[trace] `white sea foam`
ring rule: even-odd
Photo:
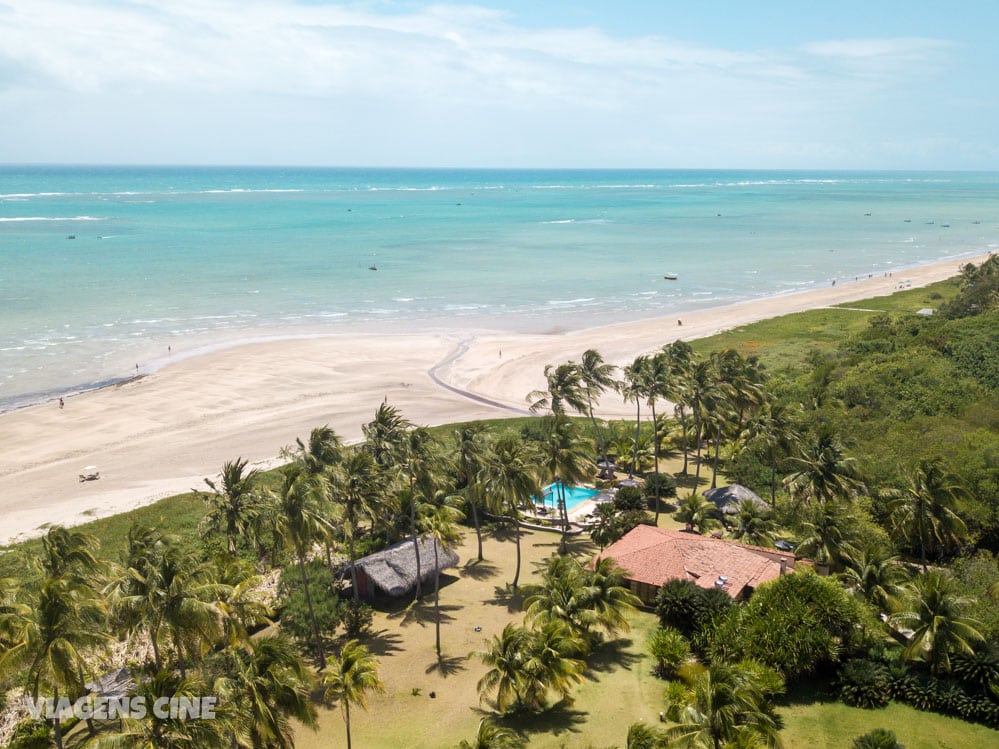
[[[31,217],[0,217],[0,222],[38,222],[59,221],[63,222],[76,221],[103,221],[107,218],[89,216],[59,217],[29,216]]]

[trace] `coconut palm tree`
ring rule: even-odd
[[[37,562],[33,565],[38,570],[43,578],[68,577],[79,583],[94,581],[100,566],[96,559],[95,554],[100,545],[96,537],[75,529],[67,529],[61,526],[52,526],[42,538],[42,553],[31,558]]]
[[[802,446],[800,455],[790,459],[796,470],[783,481],[795,502],[808,504],[813,503],[823,504],[838,499],[847,499],[857,492],[863,490],[864,486],[858,475],[854,459],[845,455],[843,447],[830,430],[823,430]]]
[[[325,688],[324,697],[328,702],[342,705],[346,729],[347,748],[351,749],[350,706],[355,705],[367,708],[367,693],[372,692],[384,692],[384,686],[378,675],[379,662],[364,645],[355,640],[349,640],[343,646],[338,656],[330,661],[329,670],[323,678],[323,684]]]
[[[473,741],[463,740],[458,744],[458,749],[515,749],[522,744],[514,731],[498,725],[489,718],[481,718]]]
[[[880,612],[887,612],[896,609],[904,590],[903,586],[908,577],[904,567],[898,563],[898,558],[882,545],[870,544],[858,552],[844,554],[845,569],[839,576],[845,587],[855,595],[874,607]]]
[[[169,670],[162,670],[137,681],[134,697],[147,707],[144,717],[121,717],[118,730],[94,736],[82,745],[88,749],[198,749],[202,747],[236,747],[235,739],[242,728],[231,705],[224,705],[217,709],[213,719],[189,719],[185,716],[150,708],[159,700],[186,700],[192,703],[211,693],[211,687],[198,672],[183,676]]]
[[[619,383],[619,389],[625,401],[634,401],[636,405],[636,424],[632,460],[629,470],[629,478],[633,478],[637,468],[639,438],[641,430],[640,410],[641,402],[644,397],[646,378],[645,371],[648,365],[648,356],[640,355],[629,365],[625,366],[623,370],[623,381]]]
[[[680,668],[679,673],[685,689],[668,690],[667,717],[678,724],[667,731],[671,744],[719,749],[737,741],[744,745],[748,734],[763,746],[780,748],[779,723],[763,691],[758,684],[751,671],[740,666],[717,661],[706,667],[696,662],[689,662]]]
[[[403,417],[398,409],[384,401],[378,408],[372,421],[362,426],[362,431],[366,441],[366,447],[371,453],[377,465],[385,467],[400,461],[405,450],[405,434],[413,425]]]
[[[263,500],[256,487],[259,470],[254,468],[246,472],[247,461],[241,457],[234,460],[225,462],[221,471],[218,484],[208,477],[203,480],[211,490],[211,494],[198,492],[208,505],[208,511],[203,521],[202,536],[221,532],[226,536],[228,553],[232,556],[236,556],[239,540],[247,536],[260,509]]]
[[[922,574],[913,580],[902,610],[891,617],[891,623],[912,629],[913,634],[902,655],[907,659],[928,661],[933,674],[939,675],[951,672],[950,654],[955,653],[973,653],[973,643],[984,641],[980,622],[963,614],[972,601],[959,595],[959,588],[951,576],[941,571],[934,570]]]
[[[516,594],[521,568],[520,527],[519,523],[520,507],[530,502],[532,497],[541,495],[536,464],[537,455],[516,435],[504,435],[493,442],[484,462],[479,479],[485,491],[487,505],[494,512],[506,512],[514,525],[516,545],[516,565],[512,588]]]
[[[566,486],[577,485],[590,474],[592,467],[588,458],[589,446],[587,442],[580,434],[577,424],[556,414],[545,420],[545,431],[541,447],[541,465],[547,476],[554,484],[554,489],[557,493],[562,532],[560,542],[560,553],[565,554],[569,525],[565,491]]]
[[[239,731],[246,736],[241,739],[241,745],[261,749],[294,749],[294,730],[292,719],[314,730],[317,724],[317,712],[310,695],[312,678],[293,642],[284,634],[256,639],[246,646],[226,651],[222,665],[225,675],[216,681],[215,690],[227,704],[237,706]]]
[[[56,703],[63,697],[74,700],[85,693],[84,685],[88,668],[88,655],[108,644],[110,638],[106,631],[106,607],[93,589],[70,578],[59,576],[45,579],[36,593],[28,598],[27,608],[8,608],[4,627],[8,632],[10,646],[0,653],[0,675],[8,675],[18,670],[25,678],[27,691],[36,701],[43,690],[50,691]],[[63,741],[60,717],[57,712],[53,717],[56,746],[62,749]]]
[[[588,349],[582,354],[581,361],[578,367],[578,373],[586,398],[587,410],[599,447],[602,460],[607,463],[607,455],[606,444],[594,415],[594,405],[603,393],[616,388],[616,382],[613,377],[616,366],[611,364],[605,363],[600,353],[593,349]]]
[[[827,565],[834,571],[841,569],[846,558],[857,554],[850,531],[851,519],[845,507],[836,501],[828,501],[811,509],[809,515],[801,524],[801,541],[796,551],[801,555],[812,558],[816,563]]]
[[[297,450],[291,454],[292,458],[301,465],[305,472],[312,477],[324,474],[341,460],[343,447],[341,439],[329,425],[312,429],[307,443],[303,443],[300,437],[296,439]]]
[[[442,548],[446,552],[461,540],[461,535],[457,523],[465,517],[458,509],[445,503],[434,508],[421,519],[421,533],[433,542],[434,554],[435,583],[434,594],[436,637],[436,651],[439,659],[441,657],[440,614],[439,599],[440,577],[440,567],[439,552]]]
[[[533,414],[547,409],[554,415],[565,416],[568,408],[581,414],[587,412],[586,392],[582,382],[578,365],[570,362],[555,366],[550,364],[545,366],[544,373],[547,384],[547,390],[535,390],[528,394],[527,399],[530,403],[530,410]]]
[[[486,447],[484,436],[488,430],[482,424],[472,424],[455,431],[454,436],[457,444],[456,457],[459,479],[459,488],[466,492],[476,533],[477,545],[477,559],[483,561],[483,548],[478,506],[481,500],[479,487],[475,477],[480,473],[485,459]]]
[[[960,502],[970,496],[959,480],[944,471],[942,459],[922,460],[911,477],[909,485],[903,491],[891,490],[881,493],[890,498],[888,507],[894,530],[897,536],[919,549],[923,573],[928,571],[928,553],[955,546],[968,535],[964,521],[957,515],[956,510]]]
[[[653,441],[654,473],[657,478],[655,485],[655,524],[658,525],[659,517],[661,510],[661,491],[658,479],[659,473],[659,464],[660,444],[656,406],[657,401],[669,392],[671,372],[668,359],[665,353],[660,352],[647,358],[646,365],[643,370],[642,385],[643,393],[651,412],[653,429]]]
[[[586,667],[585,662],[577,656],[585,652],[586,645],[583,639],[576,635],[563,621],[551,620],[532,632],[528,644],[528,656],[523,665],[524,689],[521,698],[522,704],[534,711],[539,711],[547,707],[547,694],[554,690],[562,700],[568,701],[572,686],[580,681]]]
[[[689,384],[692,374],[694,357],[693,350],[690,345],[682,341],[676,341],[663,347],[662,352],[666,358],[670,374],[665,397],[674,403],[674,410],[680,422],[681,427],[682,447],[684,461],[681,475],[686,476],[688,472],[688,444],[687,439],[689,431],[687,423],[687,409],[690,404],[690,393]]]
[[[306,564],[306,556],[316,541],[327,537],[331,530],[323,505],[323,498],[316,479],[292,463],[284,468],[282,484],[278,494],[275,498],[276,522],[276,531],[283,547],[293,551],[298,562],[321,668],[325,668],[325,654],[310,592]]]
[[[500,713],[504,714],[515,708],[520,706],[525,676],[524,665],[527,659],[531,637],[531,631],[510,621],[499,635],[494,635],[491,641],[487,641],[488,650],[474,652],[489,668],[477,683],[477,690],[480,696],[480,700],[495,691],[495,706]]]
[[[739,503],[734,520],[735,529],[731,535],[744,543],[761,546],[773,546],[777,525],[770,512],[765,506],[752,499],[744,499]]]
[[[674,517],[678,521],[684,523],[701,534],[705,533],[714,528],[720,527],[721,523],[717,516],[719,511],[714,504],[698,494],[691,494],[679,501]]]
[[[355,603],[359,602],[359,592],[356,570],[356,540],[360,532],[360,524],[363,517],[378,517],[382,507],[382,477],[378,471],[373,452],[363,449],[352,449],[346,453],[344,459],[331,473],[328,485],[332,501],[339,507],[339,522],[347,539],[353,595]]]
[[[759,442],[765,446],[771,469],[771,508],[776,508],[776,499],[778,456],[798,449],[802,438],[795,426],[795,413],[790,406],[767,399],[762,408],[748,423],[742,434],[743,441],[748,443]]]
[[[626,617],[635,611],[642,601],[629,590],[623,571],[611,558],[602,558],[583,570],[584,594],[585,604],[595,612],[595,624],[609,633],[626,632],[631,628]]]
[[[701,464],[701,454],[705,424],[709,422],[711,413],[715,410],[720,410],[724,405],[726,392],[720,378],[717,356],[693,363],[687,381],[687,393],[694,421],[696,449],[695,488],[699,483]]]

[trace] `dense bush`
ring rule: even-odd
[[[853,659],[844,663],[838,674],[839,698],[845,703],[851,706],[869,709],[886,707],[890,701],[889,685],[891,677],[886,666],[864,659]]]
[[[648,647],[650,653],[656,661],[655,672],[658,677],[667,679],[672,678],[681,665],[690,658],[690,644],[679,631],[671,627],[661,627],[656,628],[649,634]]]
[[[686,637],[697,637],[716,620],[724,616],[733,603],[726,592],[716,589],[705,590],[686,580],[675,579],[666,582],[660,589],[656,602],[656,610],[662,626],[675,629]]]
[[[302,647],[314,653],[315,647],[314,634],[299,566],[291,565],[283,571],[279,584],[279,596],[282,608],[280,618],[281,627],[299,642]],[[320,635],[328,638],[333,636],[345,617],[345,605],[340,600],[337,582],[324,561],[315,560],[306,564],[311,599]]]
[[[873,730],[854,739],[852,745],[852,749],[906,749],[898,740],[894,732],[881,728]]]
[[[615,509],[623,511],[642,510],[646,510],[646,502],[639,487],[624,486],[618,489],[614,497],[613,504]]]
[[[993,697],[969,693],[957,682],[951,679],[936,678],[928,673],[909,670],[900,675],[894,675],[888,688],[893,698],[906,703],[920,710],[937,712],[958,717],[970,721],[979,722],[994,728],[999,728],[999,702]]]
[[[677,484],[675,479],[664,473],[647,473],[644,477],[644,483],[643,490],[648,509],[655,510],[656,490],[658,485],[661,506],[677,495]]]

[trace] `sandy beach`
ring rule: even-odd
[[[139,379],[65,399],[64,409],[54,402],[0,415],[0,544],[38,534],[46,524],[72,525],[131,509],[170,495],[203,487],[203,477],[214,477],[225,461],[240,456],[261,467],[277,464],[280,451],[314,427],[329,423],[346,441],[360,439],[362,428],[385,398],[414,423],[432,425],[470,419],[510,416],[526,412],[525,395],[543,384],[544,364],[576,359],[588,348],[597,348],[610,363],[621,364],[679,338],[689,340],[765,318],[891,293],[906,279],[914,288],[955,275],[960,264],[985,260],[985,255],[957,262],[953,260],[835,286],[683,314],[681,327],[674,316],[545,335],[452,333],[323,337],[250,344],[186,359]],[[632,408],[609,398],[600,407],[601,416],[631,415]],[[101,479],[80,483],[78,474],[85,465],[97,465]]]

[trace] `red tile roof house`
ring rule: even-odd
[[[741,544],[685,532],[661,529],[646,525],[638,525],[623,537],[600,553],[598,559],[610,557],[623,569],[632,591],[647,605],[654,605],[660,587],[670,579],[686,579],[703,588],[719,587],[736,600],[746,600],[757,586],[794,569],[795,555],[773,549]]]

